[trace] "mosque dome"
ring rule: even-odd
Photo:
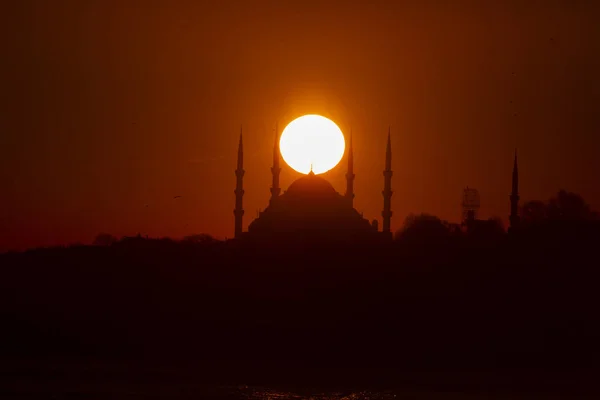
[[[316,196],[327,196],[332,197],[339,195],[330,183],[322,177],[318,176],[311,172],[311,173],[296,180],[292,183],[284,194],[287,196],[299,196],[303,197]]]

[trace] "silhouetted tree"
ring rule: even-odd
[[[218,241],[212,236],[208,234],[192,234],[194,235],[190,235],[183,238],[183,242],[193,243],[210,244],[211,244]]]
[[[562,190],[560,190],[557,195],[548,201],[546,214],[549,219],[554,220],[588,220],[592,219],[593,214],[590,207],[583,199],[580,195]]]
[[[499,218],[494,217],[487,220],[479,220],[471,226],[470,230],[468,231],[469,237],[473,238],[487,242],[495,242],[501,239],[506,233],[504,228],[503,223]]]
[[[524,204],[521,211],[521,218],[524,224],[536,224],[547,221],[573,221],[598,220],[598,213],[594,212],[581,196],[575,193],[562,190],[546,202],[538,201],[530,201]]]
[[[534,201],[529,201],[524,204],[521,209],[521,218],[523,223],[528,224],[540,223],[546,220],[547,214],[546,216],[547,209],[546,204],[542,201],[536,200],[532,200]]]
[[[107,246],[112,245],[112,244],[117,242],[118,240],[116,237],[110,234],[106,233],[101,233],[97,235],[92,244],[96,246]]]
[[[414,240],[418,241],[423,240],[437,240],[451,236],[448,223],[435,216],[427,214],[421,214],[419,215],[411,214],[406,217],[403,228],[396,232],[396,240]]]

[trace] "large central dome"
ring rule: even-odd
[[[284,195],[291,196],[289,195],[298,196],[334,196],[339,195],[328,181],[323,178],[316,175],[311,171],[309,174],[294,181],[289,187]]]

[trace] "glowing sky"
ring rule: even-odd
[[[582,194],[597,210],[600,206],[598,186],[600,114],[598,2],[463,1],[447,3],[421,1],[351,2],[334,1],[242,2],[67,0],[61,1],[15,1],[4,5],[0,18],[0,43],[4,52],[0,66],[0,250],[90,240],[99,232],[179,237],[192,233],[210,233],[219,237],[232,236],[236,153],[240,125],[244,125],[245,161],[245,227],[268,201],[274,123],[282,127],[300,115],[314,113],[333,119],[345,133],[352,127],[355,153],[355,207],[369,219],[381,217],[383,168],[387,128],[391,124],[393,152],[393,229],[398,229],[409,212],[427,212],[455,221],[459,218],[462,189],[468,185],[481,191],[481,217],[508,215],[513,148],[519,147],[522,199],[547,199],[561,187]],[[324,176],[342,193],[344,189],[345,160]],[[299,174],[284,166],[280,185],[285,189]]]

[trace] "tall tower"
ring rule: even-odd
[[[244,193],[243,186],[243,177],[245,172],[243,168],[243,151],[242,132],[242,128],[240,128],[240,133],[238,149],[237,168],[235,171],[236,179],[236,188],[234,192],[236,197],[234,213],[235,219],[234,237],[239,238],[242,233],[242,219],[244,214],[243,205],[243,197]]]
[[[510,196],[511,210],[509,218],[510,224],[509,230],[515,229],[518,225],[520,220],[518,213],[518,203],[520,199],[519,193],[518,176],[517,150],[515,148],[514,164],[513,168],[512,181],[512,192]]]
[[[348,167],[346,175],[347,185],[345,196],[350,206],[353,207],[353,201],[354,197],[353,186],[355,175],[353,171],[353,151],[352,134],[351,130],[350,134],[348,156]]]
[[[272,186],[270,190],[271,194],[270,203],[271,205],[277,199],[280,193],[279,181],[279,177],[281,170],[279,162],[281,157],[280,155],[279,142],[278,144],[279,138],[278,125],[276,122],[275,132],[275,136],[273,152],[273,165],[271,169],[272,175]]]
[[[383,219],[383,232],[387,233],[391,233],[391,218],[392,214],[391,207],[391,198],[393,193],[391,189],[391,181],[393,173],[391,169],[391,159],[392,155],[391,150],[391,142],[390,129],[388,129],[388,135],[386,152],[385,169],[383,173],[384,177],[384,189],[382,192],[384,199],[384,203],[382,215]]]

